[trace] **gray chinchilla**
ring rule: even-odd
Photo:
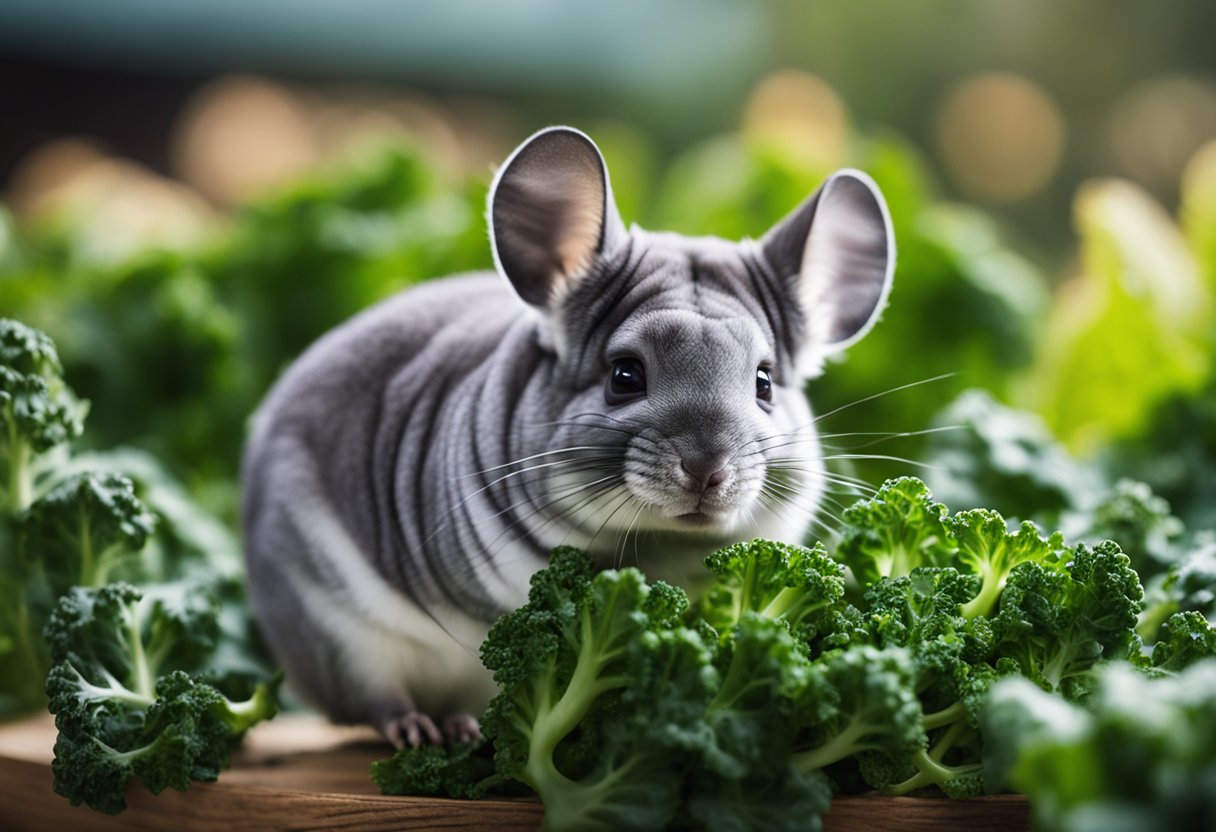
[[[623,563],[696,591],[704,556],[726,543],[758,536],[801,542],[824,490],[822,454],[803,386],[828,356],[858,340],[877,319],[890,289],[895,248],[885,202],[873,182],[859,171],[841,170],[759,241],[732,242],[625,228],[615,206],[604,161],[590,138],[570,128],[551,128],[533,135],[503,164],[490,192],[488,217],[497,273],[467,274],[417,286],[385,301],[325,335],[286,371],[256,415],[245,456],[243,517],[251,599],[263,632],[294,689],[337,721],[373,724],[396,744],[470,737],[494,686],[476,651],[494,618],[525,601],[529,578],[558,544],[582,547],[605,567]]]

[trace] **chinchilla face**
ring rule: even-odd
[[[751,531],[777,537],[781,529],[805,530],[823,490],[824,465],[803,383],[818,372],[825,357],[859,339],[877,318],[889,290],[894,256],[889,220],[879,191],[863,173],[842,170],[762,239],[737,243],[624,228],[613,202],[607,171],[595,145],[580,132],[556,127],[533,136],[504,164],[491,193],[490,216],[497,267],[541,319],[541,336],[553,364],[543,389],[531,391],[548,405],[531,441],[548,511],[576,533],[567,541],[594,550],[597,538],[612,546],[628,532],[671,531],[731,538]]]

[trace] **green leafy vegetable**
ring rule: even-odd
[[[513,780],[533,788],[545,803],[550,829],[814,828],[834,792],[866,786],[893,795],[933,789],[959,799],[989,793],[1006,781],[986,774],[987,729],[981,717],[991,688],[1006,677],[1018,677],[1068,701],[1088,701],[1105,666],[1119,661],[1144,677],[1175,676],[1214,653],[1216,631],[1197,611],[1166,618],[1159,641],[1146,650],[1136,632],[1143,590],[1129,558],[1111,541],[1067,547],[1060,532],[1045,536],[1029,520],[1012,529],[995,510],[977,509],[950,514],[919,480],[903,477],[844,511],[837,563],[821,543],[809,548],[760,539],[728,546],[705,560],[714,582],[695,605],[666,584],[649,585],[635,569],[594,573],[591,560],[575,549],[555,549],[549,567],[534,576],[528,603],[498,620],[482,646],[482,656],[501,688],[482,721],[494,751],[493,772],[476,766],[468,748],[403,752],[377,766],[375,777],[385,792],[475,795]],[[1116,495],[1137,509],[1112,514],[1167,518],[1140,491]],[[856,581],[857,604],[848,602],[845,565]]]
[[[6,475],[0,483],[1,502],[10,516],[22,512],[33,499],[35,481],[43,469],[39,456],[80,435],[83,409],[63,382],[61,365],[53,342],[43,333],[13,320],[0,319],[0,460]]]
[[[909,574],[915,567],[948,565],[954,555],[955,545],[947,525],[948,508],[943,504],[933,501],[932,494],[922,481],[910,476],[886,482],[874,498],[858,502],[844,511],[842,538],[835,556],[849,567],[858,584],[865,585],[881,577],[897,577]]]
[[[384,794],[430,796],[473,799],[481,797],[501,779],[496,776],[492,759],[482,752],[491,750],[487,744],[481,742],[476,744],[457,743],[450,746],[407,746],[400,749],[390,758],[373,762],[371,766],[371,776]]]
[[[707,559],[706,565],[717,577],[696,609],[704,621],[720,632],[728,633],[749,612],[780,622],[813,648],[814,653],[847,645],[860,628],[859,613],[844,600],[845,586],[842,567],[830,557],[821,543],[811,548],[758,539],[747,543],[738,543],[716,552]]]
[[[483,715],[482,728],[495,745],[495,766],[502,776],[517,779],[536,790],[546,805],[546,824],[555,829],[661,828],[678,806],[678,778],[672,776],[667,755],[657,754],[642,732],[605,717],[619,707],[641,664],[650,664],[669,642],[645,636],[652,631],[672,626],[686,605],[682,593],[652,592],[639,571],[629,570],[601,572],[593,577],[590,561],[577,550],[557,549],[548,568],[534,576],[528,603],[499,619],[482,645],[482,658],[502,690]],[[579,747],[576,729],[595,734],[594,755]]]
[[[985,775],[991,783],[1013,787],[1029,796],[1037,828],[1050,832],[1082,832],[1086,830],[1167,830],[1207,828],[1216,812],[1216,669],[1216,660],[1207,660],[1169,678],[1149,679],[1116,662],[1099,672],[1096,688],[1084,707],[1070,704],[1025,680],[1009,680],[996,686],[984,711]]]
[[[168,787],[184,790],[191,780],[214,780],[240,736],[253,724],[275,714],[274,689],[252,639],[240,579],[240,559],[230,534],[189,500],[153,460],[135,453],[70,456],[65,444],[80,434],[84,409],[63,382],[54,346],[44,334],[10,320],[0,320],[0,462],[6,474],[0,507],[0,715],[20,714],[48,703],[59,730],[53,767],[55,789],[72,800],[111,814],[123,810],[127,781],[138,778],[154,793]],[[142,591],[116,580],[138,581],[149,585]],[[133,479],[114,469],[130,470]]]
[[[275,714],[274,682],[250,683],[246,680],[213,678],[205,669],[218,636],[217,605],[203,593],[142,594],[130,584],[116,583],[96,589],[75,588],[60,600],[45,631],[54,663],[45,685],[58,730],[53,767],[55,789],[76,805],[83,803],[98,811],[113,815],[125,809],[124,791],[129,780],[138,779],[154,794],[168,787],[184,791],[192,780],[214,780],[229,761],[230,751],[250,726]],[[237,688],[242,688],[238,700],[226,696]]]
[[[1127,658],[1136,644],[1135,631],[1143,590],[1129,560],[1113,542],[1108,541],[1091,548],[1081,545],[1065,553],[1055,553],[1047,559],[1022,563],[1013,570],[1001,598],[1000,610],[993,620],[994,646],[997,653],[1017,661],[1023,675],[1049,690],[1059,690],[1071,698],[1080,698],[1089,689],[1086,680],[1098,659]]]
[[[132,481],[118,474],[89,472],[76,475],[61,483],[36,502],[20,519],[27,557],[40,561],[44,570],[58,577],[51,581],[56,586],[101,586],[124,570],[124,561],[136,557],[155,528],[155,516],[136,498]],[[127,573],[139,574],[141,569],[125,567]]]

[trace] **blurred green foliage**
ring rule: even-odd
[[[1081,272],[1064,285],[1051,312],[1037,363],[1023,399],[1044,415],[1054,432],[1075,449],[1092,450],[1115,438],[1141,434],[1153,407],[1172,393],[1197,393],[1211,370],[1211,358],[1216,341],[1216,284],[1206,280],[1198,255],[1163,209],[1139,188],[1122,181],[1088,182],[1077,194],[1074,209],[1082,256]]]
[[[778,134],[740,130],[692,146],[660,174],[653,140],[630,126],[608,122],[591,127],[605,151],[623,217],[647,227],[730,238],[757,237],[806,198],[832,170],[848,164],[872,174],[889,201],[898,247],[895,286],[881,323],[809,385],[830,455],[870,482],[909,471],[910,462],[861,456],[922,458],[927,437],[894,435],[924,431],[945,406],[968,388],[984,388],[995,400],[1036,410],[1070,451],[1091,458],[1117,447],[1110,474],[1147,480],[1176,505],[1215,494],[1212,357],[1216,325],[1216,162],[1191,166],[1177,225],[1145,194],[1125,183],[1097,182],[1081,190],[1075,211],[1082,255],[1080,272],[1052,298],[1048,276],[1023,244],[975,208],[940,201],[925,162],[899,137],[850,135],[843,145],[808,149]],[[58,341],[69,383],[94,405],[87,441],[97,446],[137,444],[166,460],[206,505],[233,518],[236,473],[246,420],[279,372],[317,336],[360,310],[416,281],[491,265],[483,214],[488,174],[464,179],[441,175],[424,148],[397,143],[372,150],[241,208],[201,247],[171,251],[128,246],[134,256],[99,260],[85,233],[87,215],[19,227],[0,212],[0,312],[42,328]],[[967,501],[1031,517],[1035,512],[974,495]],[[987,459],[976,447],[962,457]]]
[[[0,312],[44,329],[57,340],[70,384],[94,406],[88,440],[102,447],[125,443],[140,445],[170,462],[206,500],[229,515],[245,421],[279,372],[318,335],[362,309],[417,280],[454,271],[489,267],[490,259],[482,218],[483,182],[451,183],[440,180],[422,152],[393,146],[363,161],[324,173],[240,211],[212,243],[193,251],[147,250],[115,265],[83,258],[72,227],[53,224],[0,240]]]

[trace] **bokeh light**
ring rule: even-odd
[[[769,147],[787,157],[803,161],[810,167],[828,168],[838,166],[843,158],[850,128],[847,108],[838,93],[824,80],[812,74],[797,70],[784,70],[769,75],[758,84],[750,95],[744,108],[743,131],[745,139],[762,147]]]
[[[283,86],[264,79],[245,76],[232,76],[219,79],[201,90],[188,105],[176,128],[173,155],[176,168],[183,179],[220,204],[245,200],[273,185],[284,183],[306,171],[317,162],[318,152],[304,107],[293,93]]]
[[[1175,186],[1188,160],[1203,143],[1216,137],[1216,85],[1183,75],[1153,79],[1136,85],[1116,101],[1110,117],[1110,140],[1116,159],[1124,171],[1154,190],[1167,192]]]
[[[987,73],[966,78],[946,94],[936,114],[934,138],[941,161],[955,183],[970,196],[987,201],[1002,203],[1022,200],[1040,191],[1055,173],[1060,163],[1065,143],[1065,124],[1058,105],[1041,87],[1026,78],[1007,73]]]
[[[28,156],[15,171],[8,199],[20,217],[30,222],[63,228],[72,238],[81,258],[105,262],[118,262],[145,247],[178,248],[200,244],[217,221],[213,211],[192,187],[158,175],[139,163],[111,157],[89,140],[69,138],[49,143]]]

